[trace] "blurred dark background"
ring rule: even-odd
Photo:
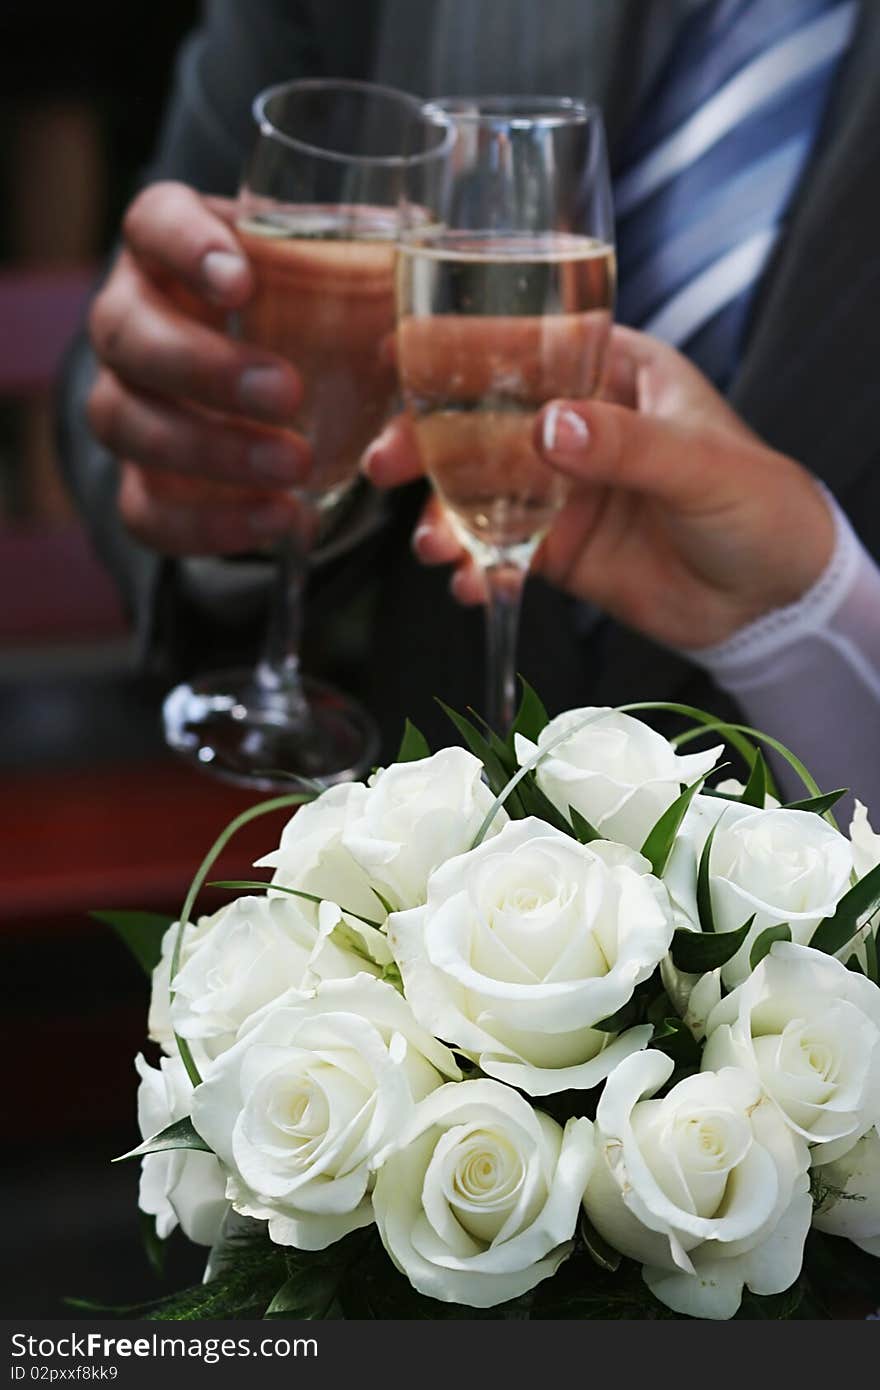
[[[130,640],[113,585],[94,558],[59,477],[53,443],[52,400],[55,375],[128,201],[151,152],[178,42],[197,16],[197,0],[43,6],[6,0],[0,8],[0,730],[0,930],[3,946],[5,1095],[2,1116],[4,1250],[2,1316],[72,1316],[61,1300],[68,1294],[114,1303],[133,1303],[200,1276],[204,1255],[172,1237],[167,1284],[158,1283],[141,1250],[136,1202],[137,1164],[110,1166],[110,1159],[136,1142],[134,1054],[144,1043],[148,983],[119,942],[87,915],[95,907],[135,907],[176,912],[196,864],[225,822],[249,799],[169,760],[157,725],[160,692],[135,672]],[[254,840],[239,845],[225,867],[241,874],[253,859]]]

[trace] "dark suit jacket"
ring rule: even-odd
[[[729,396],[738,411],[770,444],[802,461],[833,489],[873,553],[880,551],[880,194],[880,83],[880,3],[864,0],[853,46],[840,72],[829,112],[797,194],[796,206],[760,289],[745,353]],[[207,191],[232,193],[251,134],[251,98],[268,83],[298,75],[375,76],[427,92],[444,76],[432,71],[428,19],[458,0],[407,0],[406,16],[425,11],[425,41],[416,47],[389,43],[388,15],[397,0],[265,0],[245,7],[235,0],[213,0],[205,28],[185,46],[153,176],[182,178]],[[432,693],[459,707],[482,700],[482,640],[480,614],[461,612],[447,595],[446,577],[416,565],[407,544],[419,499],[411,489],[390,503],[386,524],[342,559],[317,569],[310,604],[311,661],[331,667],[366,699],[381,721],[388,755],[407,713],[430,732],[438,728]],[[116,463],[89,439],[82,408],[94,365],[82,343],[70,358],[63,415],[63,440],[68,474],[101,550],[126,592],[148,648],[168,671],[213,665],[232,648],[251,655],[259,632],[259,614],[219,626],[189,610],[175,582],[174,566],[137,548],[124,534],[114,510]],[[537,581],[530,584],[525,605],[519,666],[552,708],[649,698],[676,699],[722,709],[727,702],[691,664],[608,621],[598,623],[587,640],[578,630],[575,604]],[[613,142],[634,105],[634,89],[655,69],[675,30],[670,25],[694,0],[591,0],[606,49],[603,66],[585,52],[583,93],[601,97]],[[510,50],[508,90],[525,89],[537,79],[544,91],[571,88],[575,33],[568,43],[549,44],[538,74]],[[521,24],[540,11],[543,33],[560,35],[586,0],[517,0]],[[515,32],[484,44],[493,79]]]

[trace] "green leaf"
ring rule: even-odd
[[[265,892],[269,887],[274,892],[284,893],[319,905],[328,899],[304,891],[291,888],[275,883],[241,880],[212,881],[208,886],[232,890],[260,891]],[[368,926],[381,930],[384,924],[368,918],[350,909],[337,904],[342,912],[362,922]]]
[[[679,929],[674,932],[671,953],[673,962],[678,969],[691,974],[703,974],[720,967],[727,963],[743,945],[754,922],[754,915],[739,929],[721,933],[705,933]]]
[[[809,943],[812,948],[834,955],[851,940],[863,920],[871,916],[880,906],[880,863],[857,882],[841,899],[834,914],[820,923]]]
[[[89,913],[92,918],[114,929],[148,976],[152,974],[160,959],[162,937],[174,920],[169,915],[142,911],[103,909]]]
[[[395,762],[401,762],[417,761],[431,756],[431,751],[427,741],[419,729],[407,718],[405,722],[404,732]]]
[[[598,1267],[612,1274],[616,1273],[620,1266],[622,1258],[621,1254],[617,1251],[599,1234],[582,1209],[580,1214],[579,1225],[579,1231],[584,1247],[591,1258]]]
[[[858,973],[864,976],[865,972],[856,954],[852,954],[846,962],[846,968],[854,973]]]
[[[537,694],[525,679],[519,674],[519,679],[522,691],[521,701],[510,732],[509,739],[510,747],[514,750],[514,735],[518,733],[533,742],[537,742],[539,736],[550,720],[546,709]]]
[[[538,785],[534,773],[521,781],[511,799],[512,803],[518,798],[522,806],[524,815],[537,817],[570,836],[574,835],[573,826],[558,810]]]
[[[170,1124],[170,1125],[137,1147],[113,1160],[119,1162],[142,1157],[148,1154],[180,1149],[193,1150],[212,1153],[210,1146],[205,1142],[195,1129],[189,1116]]]
[[[486,772],[490,788],[496,796],[508,782],[508,774],[499,756],[488,741],[469,720],[452,709],[443,702],[438,700],[439,704],[456,728],[471,752],[481,761]]]
[[[847,792],[848,788],[841,788],[830,792],[798,801],[786,803],[785,809],[805,811],[823,815],[833,807]]]
[[[620,1032],[631,1026],[636,1022],[639,1012],[639,1005],[635,998],[632,998],[611,1015],[592,1025],[598,1031],[614,1033]]]
[[[339,1288],[345,1270],[311,1261],[293,1272],[277,1291],[266,1309],[265,1318],[285,1317],[307,1320],[318,1320],[341,1316],[336,1300]]]
[[[498,760],[504,770],[505,776],[509,777],[517,767],[515,754],[508,742],[502,739],[491,727],[487,720],[476,710],[468,705],[467,711],[485,730],[484,737],[491,751]]]
[[[750,774],[741,798],[743,804],[763,809],[765,805],[768,787],[768,771],[766,762],[760,749],[757,749]]]
[[[693,798],[704,779],[700,777],[685,789],[681,794],[660,817],[644,841],[640,852],[650,861],[654,875],[660,878],[665,869],[678,831]]]
[[[710,863],[712,845],[719,822],[715,823],[708,836],[701,855],[698,872],[697,887],[697,902],[699,922],[704,933],[712,933],[716,931],[711,896]]]
[[[600,832],[578,811],[570,805],[568,811],[569,818],[576,837],[580,843],[587,844],[603,838]]]
[[[789,923],[784,923],[769,926],[763,930],[755,940],[750,953],[750,969],[754,970],[769,952],[773,944],[778,941],[791,941],[791,929]]]
[[[682,1019],[673,1016],[665,1018],[655,1029],[651,1042],[651,1047],[662,1051],[672,1058],[679,1066],[699,1068],[701,1052],[700,1047]]]

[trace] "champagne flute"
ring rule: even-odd
[[[543,462],[531,443],[536,413],[549,399],[590,397],[600,385],[612,316],[615,282],[612,209],[603,126],[598,110],[571,99],[502,97],[440,100],[425,107],[426,114],[451,125],[456,144],[433,196],[436,223],[403,225],[397,271],[398,363],[404,398],[414,424],[423,465],[462,543],[486,576],[487,588],[487,720],[504,733],[514,714],[517,633],[523,585],[535,551],[569,495],[567,481]]]
[[[372,719],[353,699],[301,674],[299,651],[304,587],[310,553],[357,481],[360,455],[390,414],[397,386],[393,349],[395,250],[403,169],[438,156],[448,139],[447,127],[424,116],[420,100],[392,89],[359,82],[316,79],[291,82],[266,90],[253,103],[257,134],[238,198],[237,229],[256,278],[255,294],[229,327],[243,339],[290,359],[304,380],[304,398],[295,424],[311,444],[312,466],[307,481],[296,491],[299,521],[279,547],[277,579],[264,651],[255,670],[226,670],[178,686],[166,699],[163,712],[167,743],[175,750],[224,777],[262,790],[288,789],[291,775],[328,785],[363,775],[377,758],[379,737]]]

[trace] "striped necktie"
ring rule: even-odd
[[[620,285],[618,318],[680,348],[720,387],[727,385],[736,369],[754,291],[785,223],[787,211],[818,132],[840,59],[849,45],[858,8],[857,0],[710,0],[688,20],[624,150],[615,187]]]

